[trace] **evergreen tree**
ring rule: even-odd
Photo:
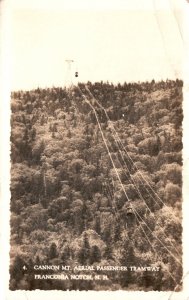
[[[113,246],[110,244],[108,244],[105,250],[104,257],[107,259],[113,259]]]
[[[120,222],[117,222],[115,225],[114,240],[116,242],[121,240],[121,226]]]
[[[39,264],[40,266],[41,262],[38,255],[37,256],[35,262],[38,266]]]
[[[86,264],[90,257],[90,247],[88,238],[86,232],[84,234],[83,246],[80,251],[79,253],[79,257],[78,258],[80,263],[82,264]]]
[[[95,245],[91,248],[90,259],[90,264],[93,264],[95,262],[100,262],[101,258],[101,253],[99,248],[97,248],[99,247]]]
[[[15,259],[12,267],[10,271],[11,275],[12,278],[16,279],[17,282],[21,280],[24,275],[24,270],[23,268],[25,264],[24,260],[18,255]]]
[[[53,259],[57,257],[58,255],[57,251],[57,247],[55,243],[52,243],[49,250],[49,259]]]
[[[67,262],[70,257],[70,248],[69,247],[65,247],[61,256],[62,262],[62,263],[67,264]]]
[[[97,216],[95,222],[95,227],[94,228],[96,232],[100,235],[101,235],[101,227],[100,216]]]
[[[123,250],[122,255],[120,261],[121,265],[128,266],[128,271],[125,273],[121,274],[121,283],[122,287],[127,287],[130,282],[131,284],[133,280],[133,276],[132,272],[129,267],[131,266],[135,266],[136,258],[135,260],[134,250],[132,245],[130,245],[130,241],[126,240],[125,241],[123,246]]]
[[[107,247],[106,247],[104,255],[106,259],[113,259],[113,241],[111,229],[109,226],[104,232],[104,240],[106,243]]]

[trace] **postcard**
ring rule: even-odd
[[[188,299],[187,221],[188,197],[188,140],[187,136],[188,96],[188,84],[187,73],[188,63],[187,16],[189,9],[187,1],[157,1],[153,0],[131,1],[88,1],[82,0],[20,1],[1,1],[2,26],[1,67],[2,71],[1,132],[2,149],[1,154],[1,212],[2,268],[1,272],[3,299],[58,299],[80,299],[100,297],[107,299]]]

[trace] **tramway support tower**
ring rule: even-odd
[[[68,90],[69,89],[72,87],[73,84],[72,81],[72,65],[74,62],[74,60],[70,59],[69,59],[65,60],[65,61],[67,65],[67,68],[65,80],[65,86]]]

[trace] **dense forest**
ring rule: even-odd
[[[11,99],[11,203],[11,216],[10,289],[33,290],[31,289],[92,290],[179,290],[182,277],[182,142],[182,80],[157,82],[129,83],[115,85],[102,82],[82,84],[69,88],[51,88],[12,92]],[[34,271],[34,265],[49,265],[70,266],[70,270],[58,272],[66,274],[91,274],[91,271],[73,270],[75,266],[94,266],[93,274],[107,275],[107,280],[35,280],[34,274],[51,274],[56,271]],[[109,271],[107,266],[128,266],[127,270]],[[140,268],[146,266],[152,266],[160,271],[150,271]],[[104,266],[103,270],[97,270],[97,266]],[[134,266],[139,269],[134,271],[129,266]]]

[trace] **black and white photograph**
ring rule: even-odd
[[[183,132],[185,83],[183,62],[185,50],[183,23],[183,7],[188,7],[187,1],[158,1],[154,0],[100,1],[20,1],[11,2],[10,11],[11,70],[10,89],[10,135],[9,140],[10,180],[9,219],[9,291],[43,291],[154,292],[166,292],[167,299],[177,299],[184,288],[183,282],[188,270],[183,265],[183,192],[184,136]]]

